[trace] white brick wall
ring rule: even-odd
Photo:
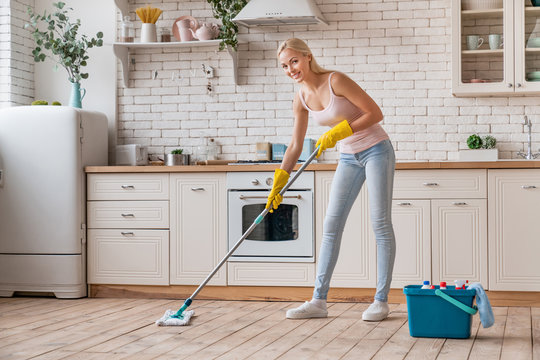
[[[34,0],[0,0],[0,77],[2,86],[0,88],[0,108],[4,107],[20,105],[29,105],[34,99],[34,78],[33,74],[34,70],[33,59],[31,53],[34,43],[30,36],[30,32],[22,27],[28,19],[26,10],[28,6],[34,7]]]
[[[242,28],[240,37],[243,41],[239,48],[239,85],[235,87],[232,76],[232,62],[226,52],[216,53],[213,48],[139,50],[134,56],[135,65],[131,65],[130,88],[123,88],[121,73],[118,73],[118,109],[119,143],[139,143],[148,145],[151,154],[160,156],[176,147],[185,148],[188,153],[196,154],[198,146],[208,137],[214,137],[221,146],[221,159],[254,159],[256,141],[288,143],[293,127],[292,99],[299,87],[285,76],[278,67],[275,52],[281,41],[293,36],[307,40],[319,63],[327,68],[345,72],[372,96],[382,108],[385,118],[382,124],[391,137],[398,160],[455,160],[458,150],[466,148],[466,139],[471,133],[492,134],[497,138],[501,158],[515,158],[515,152],[522,150],[526,143],[526,136],[522,124],[524,114],[530,115],[534,124],[533,131],[534,149],[540,148],[540,97],[455,98],[451,95],[450,52],[451,33],[450,0],[388,0],[384,1],[362,0],[315,0],[331,25]],[[165,10],[157,26],[170,28],[177,17],[190,14],[200,21],[214,21],[210,6],[206,1],[130,0],[130,14],[139,35],[140,21],[136,18],[135,9],[148,3]],[[206,90],[207,81],[201,70],[201,63],[215,67],[216,78],[211,79],[213,91],[210,95]],[[310,124],[307,135],[315,139],[326,129]],[[338,155],[336,151],[327,151],[323,160],[335,160]],[[159,75],[153,81],[151,75],[155,69]],[[176,80],[171,80],[172,74],[180,74]]]

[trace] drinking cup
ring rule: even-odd
[[[466,37],[467,41],[467,49],[470,50],[475,50],[477,49],[483,44],[484,40],[484,39],[476,35],[470,35]]]
[[[489,37],[489,46],[492,50],[501,48],[503,44],[502,37],[500,34],[490,34]]]

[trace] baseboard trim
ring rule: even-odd
[[[216,300],[288,301],[303,301],[311,299],[313,287],[273,287],[251,286],[207,286],[198,294],[197,299]],[[148,298],[171,299],[187,299],[198,286],[185,286],[181,285],[161,286],[135,285],[116,285],[94,284],[89,286],[89,297],[98,298]],[[509,306],[513,307],[526,306],[540,307],[540,292],[492,291],[486,291],[492,306]],[[331,288],[328,295],[328,302],[372,302],[375,292],[374,288]],[[402,289],[391,289],[389,295],[389,303],[406,303],[406,299]]]

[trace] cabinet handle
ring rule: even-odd
[[[134,236],[134,233],[132,232],[122,232],[120,233],[124,236]]]
[[[431,183],[427,182],[429,183],[423,183],[424,186],[437,186],[440,184],[436,183]]]
[[[512,88],[513,86],[513,84],[512,83],[508,83],[507,86],[508,88]]]
[[[451,204],[458,206],[464,206],[468,204],[465,202],[454,202]]]
[[[239,198],[240,200],[251,199],[266,199],[269,197],[265,196],[248,196],[240,195]],[[288,198],[293,198],[300,199],[302,198],[301,195],[298,195],[294,196],[283,196],[283,199]]]
[[[199,187],[192,187],[191,190],[194,191],[205,191],[205,188]]]
[[[397,203],[397,205],[402,206],[411,206],[411,203],[409,202],[399,202],[401,203]]]
[[[518,88],[522,87],[522,84],[520,83],[518,83],[516,84]]]
[[[122,185],[120,186],[124,189],[134,189],[136,188],[132,185]]]
[[[522,187],[521,185],[522,189],[534,189],[538,188],[534,185],[522,185]]]
[[[124,217],[135,217],[134,214],[130,213],[122,213],[121,216]]]

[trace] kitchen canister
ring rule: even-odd
[[[152,23],[143,23],[141,29],[141,35],[140,42],[142,43],[157,42],[157,39],[156,24]]]

